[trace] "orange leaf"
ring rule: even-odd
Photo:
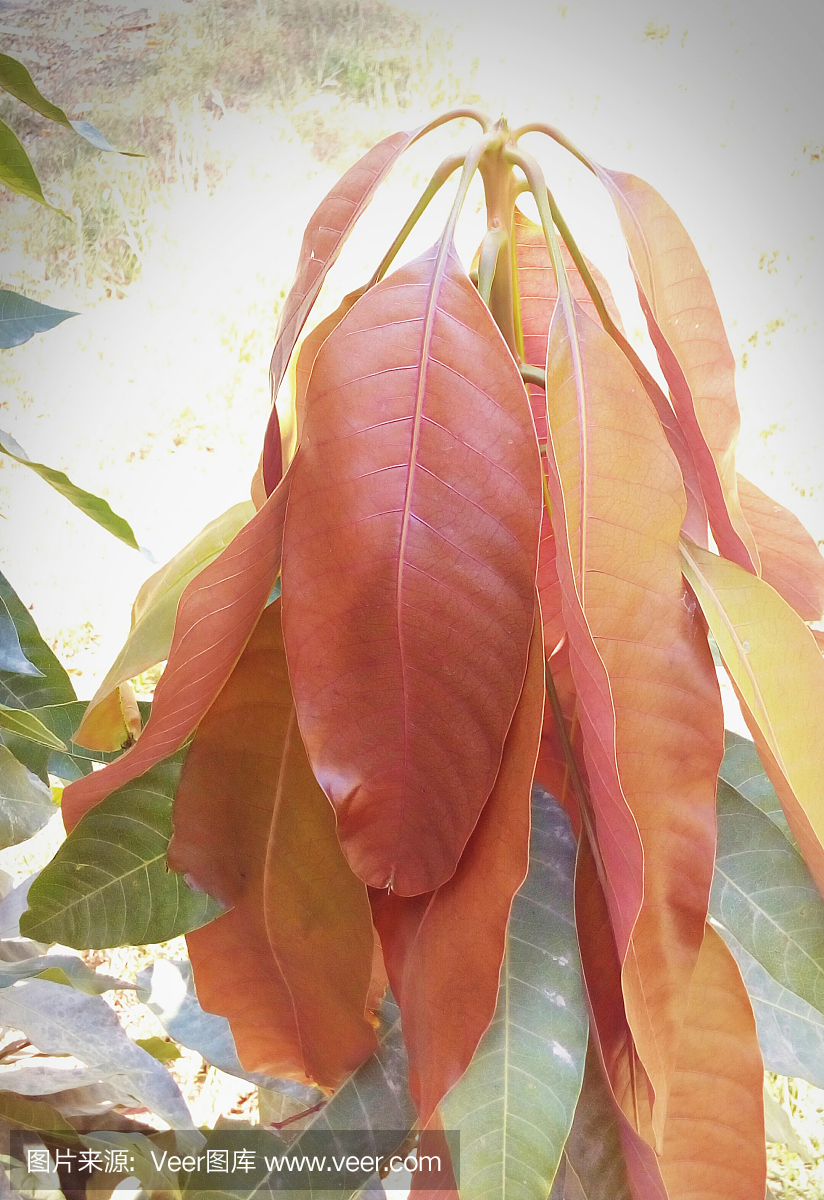
[[[178,605],[174,635],[166,668],[156,688],[151,714],[139,741],[116,761],[68,786],[63,792],[62,815],[68,832],[91,807],[180,748],[201,720],[230,675],[263,610],[280,568],[284,517],[291,479],[288,472],[268,501],[225,548],[183,591]]]
[[[509,914],[514,896],[526,876],[529,863],[530,793],[540,733],[544,694],[544,667],[540,625],[537,613],[525,683],[507,739],[498,778],[452,878],[432,893],[407,898],[390,892],[372,892],[373,915],[382,941],[391,987],[398,1002],[409,1060],[410,1090],[422,1122],[427,1122],[445,1094],[462,1076],[495,1012]]]
[[[765,768],[783,806],[789,824],[819,888],[824,894],[824,795],[821,784],[824,777],[824,661],[812,632],[779,594],[764,581],[752,576],[734,563],[685,543],[682,550],[684,571],[702,607]]]
[[[714,863],[716,775],[723,755],[723,715],[718,683],[700,616],[682,581],[678,537],[687,505],[680,471],[648,396],[615,342],[572,301],[556,310],[549,338],[547,390],[551,451],[547,457],[560,582],[598,838],[605,869],[605,887],[621,960],[628,1018],[638,1052],[655,1090],[655,1123],[659,1138],[690,981],[701,945]],[[643,847],[643,867],[639,866],[638,835]]]
[[[665,378],[669,384],[674,406],[700,477],[716,542],[725,556],[758,573],[758,550],[740,505],[734,457],[740,419],[734,386],[734,361],[710,282],[693,244],[676,214],[655,190],[638,177],[592,165],[614,202],[630,253],[640,299]]]
[[[337,840],[333,810],[313,776],[297,728],[281,633],[280,600],[264,611],[234,671],[200,725],[186,758],[175,798],[169,865],[231,908],[223,915],[188,938],[198,996],[205,1009],[228,1017],[240,1059],[248,1070],[295,1078],[333,1089],[376,1048],[377,1042],[366,1012],[372,969],[374,939],[366,889],[350,871]]]
[[[751,1005],[735,961],[720,936],[708,925],[694,976],[671,1095],[660,1167],[670,1200],[760,1200],[766,1190],[766,1157],[763,1104],[763,1066]]]
[[[824,617],[824,559],[815,541],[792,512],[776,502],[739,474],[738,479],[739,496],[743,511],[757,544],[761,562],[762,578],[780,593],[805,621],[818,621]]]
[[[353,868],[366,883],[410,895],[432,890],[450,877],[496,779],[507,731],[522,687],[532,626],[541,501],[540,463],[526,392],[504,340],[450,247],[442,244],[367,291],[323,345],[310,376],[304,428],[292,469],[293,481],[284,536],[284,634],[299,720],[315,774],[336,807],[342,845]]]

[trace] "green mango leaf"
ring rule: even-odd
[[[0,704],[0,728],[5,729],[21,737],[53,749],[67,750],[66,744],[52,733],[34,714],[28,711],[10,707]]]
[[[21,648],[19,637],[10,612],[4,600],[0,597],[0,671],[32,677],[42,677],[42,673],[26,657]]]
[[[576,844],[565,813],[552,797],[536,788],[533,793],[533,819],[528,877],[513,902],[496,1014],[465,1075],[441,1105],[445,1128],[461,1130],[460,1200],[546,1200],[571,1126],[582,1084],[587,1044],[588,1026],[573,908],[573,890]]]
[[[51,790],[16,759],[7,746],[0,744],[0,850],[16,845],[30,838],[44,826],[55,813]]]
[[[25,150],[16,135],[4,122],[0,119],[0,182],[11,191],[27,196],[69,219],[66,213],[52,205],[46,200],[36,174]]]
[[[72,311],[54,308],[7,289],[0,289],[0,348],[11,348],[26,342],[36,334],[48,331],[69,318],[79,314]]]
[[[713,922],[735,958],[751,1000],[756,1022],[758,1037],[766,1069],[785,1076],[803,1078],[816,1087],[824,1088],[824,1017],[814,1008],[775,981],[766,969],[720,924]]]
[[[68,128],[72,129],[98,149],[111,152],[117,152],[100,132],[89,121],[78,121],[69,119],[63,110],[45,99],[35,85],[27,68],[21,63],[7,55],[0,53],[0,88],[14,96],[36,112]],[[129,152],[120,152],[132,157],[143,157]]]
[[[98,705],[120,685],[167,658],[171,644],[178,604],[182,593],[191,581],[220,554],[256,511],[252,501],[237,504],[211,522],[168,562],[142,585],[133,605],[131,627],[128,637],[112,666],[89,704],[86,715],[87,721]]]
[[[137,975],[137,995],[157,1017],[165,1030],[175,1041],[197,1052],[209,1063],[225,1073],[247,1080],[260,1088],[290,1095],[299,1100],[304,1108],[312,1107],[324,1097],[318,1089],[295,1082],[244,1071],[239,1061],[228,1020],[224,1017],[203,1010],[196,996],[191,963],[187,960],[158,959]]]
[[[121,517],[114,513],[106,501],[74,485],[64,473],[37,462],[32,461],[11,435],[0,430],[0,449],[17,462],[26,466],[48,483],[86,515],[124,543],[137,550],[141,549],[129,524]]]
[[[32,708],[77,700],[70,678],[52,651],[42,638],[31,615],[5,577],[0,572],[0,597],[13,622],[23,654],[36,669],[35,675],[13,672],[4,668],[0,672],[0,701],[9,707]]]
[[[174,1043],[157,1036],[135,1039],[135,1044],[139,1046],[159,1062],[164,1063],[175,1061],[181,1058],[181,1052]]]
[[[729,730],[725,730],[725,752],[719,773],[720,778],[733,787],[771,820],[796,849],[797,844],[788,824],[776,792],[764,769],[754,743],[749,739]]]
[[[184,750],[167,759],[137,779],[119,789],[85,815],[30,887],[28,898],[29,907],[20,920],[21,934],[41,942],[56,942],[78,949],[101,948],[161,942],[202,926],[224,911],[208,894],[191,890],[181,875],[166,869],[166,854],[172,830],[172,804],[185,754]]]
[[[83,701],[72,701],[67,703],[34,707],[27,711],[65,745],[65,751],[53,750],[21,737],[7,729],[3,732],[3,740],[19,761],[46,783],[50,774],[56,776],[65,782],[70,782],[91,772],[94,762],[108,762],[117,757],[119,752],[92,751],[75,743],[73,739],[87,706]],[[142,710],[150,709],[150,705],[142,704]]]
[[[606,1087],[596,1049],[591,1043],[587,1051],[583,1084],[569,1137],[565,1146],[563,1158],[549,1200],[632,1200],[613,1102]]]
[[[39,978],[73,987],[87,995],[99,995],[108,990],[117,989],[134,990],[134,986],[122,980],[96,972],[78,957],[67,955],[37,955],[32,957],[11,961],[0,960],[0,989],[8,987],[22,979]]]
[[[45,99],[34,84],[27,68],[17,60],[5,54],[0,54],[0,87],[38,113],[70,129],[70,122],[63,110]]]
[[[68,1136],[72,1138],[78,1137],[76,1131],[54,1107],[43,1101],[35,1101],[10,1091],[0,1091],[0,1118],[14,1128]]]
[[[719,779],[718,794],[718,844],[709,911],[778,982],[824,1014],[824,903],[800,854],[789,843],[776,825],[731,785]]]
[[[133,1042],[122,1027],[116,1014],[101,996],[84,995],[74,989],[39,979],[28,979],[0,992],[0,1024],[22,1031],[39,1050],[48,1055],[72,1055],[88,1066],[114,1071],[129,1078],[129,1088],[138,1105],[144,1105],[174,1128],[192,1128],[192,1118],[184,1099],[168,1070]]]

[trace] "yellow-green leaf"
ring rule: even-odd
[[[106,736],[94,716],[120,685],[167,658],[172,639],[178,603],[182,593],[191,580],[219,555],[255,513],[254,504],[249,500],[235,505],[210,523],[176,555],[141,586],[133,605],[130,632],[115,661],[89,704],[75,737],[79,745],[98,750],[119,750],[122,742],[117,742],[119,726],[113,739]]]
[[[0,727],[41,745],[58,750],[67,751],[68,747],[45,725],[33,713],[0,704]]]
[[[60,213],[64,216],[68,215],[47,202],[43,194],[41,186],[26,152],[16,135],[4,122],[0,120],[0,183],[12,191],[26,196]]]
[[[134,1039],[138,1045],[159,1062],[171,1062],[181,1058],[181,1053],[177,1046],[169,1040],[156,1036]]]
[[[729,561],[685,541],[682,545],[683,570],[701,605],[766,770],[782,804],[791,829],[820,890],[824,891],[824,659],[809,628],[770,585]]]

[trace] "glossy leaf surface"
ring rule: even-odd
[[[710,909],[711,915],[733,934],[740,944],[762,964],[777,982],[795,993],[824,1015],[824,904],[799,852],[791,846],[776,826],[734,789],[720,779],[718,793],[718,846]]]
[[[339,835],[352,867],[367,883],[409,895],[432,890],[450,877],[497,776],[505,736],[521,689],[532,627],[540,506],[540,466],[526,394],[508,349],[453,253],[444,244],[388,277],[365,295],[324,343],[312,372],[284,535],[284,635],[300,725],[315,773],[337,811]],[[380,738],[364,738],[363,731],[380,727]]]
[[[169,759],[111,795],[76,827],[28,890],[28,910],[21,919],[21,933],[42,942],[56,942],[79,949],[135,945],[165,941],[217,917],[222,908],[205,893],[190,890],[182,876],[166,869],[166,855],[171,832],[172,798],[179,778],[182,755]]]
[[[513,903],[495,1016],[465,1076],[448,1095],[442,1107],[445,1127],[461,1129],[461,1200],[544,1199],[549,1191],[572,1121],[582,1081],[587,1041],[587,1023],[573,913],[573,880],[576,846],[565,814],[552,798],[537,790],[533,802],[533,825],[529,875]]]
[[[796,516],[739,474],[738,479],[739,497],[744,515],[752,531],[760,557],[762,578],[779,592],[804,621],[819,621],[824,615],[824,559],[818,546]]]
[[[43,1053],[51,1055],[71,1054],[90,1067],[108,1068],[129,1075],[130,1089],[138,1104],[144,1104],[174,1128],[191,1128],[192,1117],[177,1085],[165,1067],[132,1042],[119,1022],[114,1010],[99,996],[82,995],[74,989],[34,978],[0,991],[0,1023],[23,1031]]]
[[[824,767],[824,660],[808,628],[771,586],[718,556],[685,543],[682,550],[684,572],[698,599],[721,654],[761,758],[783,806],[789,824],[820,891],[824,891],[824,794],[821,789]]]
[[[265,610],[235,670],[201,724],[186,759],[174,804],[174,835],[169,850],[169,864],[230,909],[214,923],[190,935],[188,941],[198,995],[206,1009],[228,1017],[241,1062],[246,1069],[333,1089],[374,1050],[374,1034],[367,1012],[374,942],[366,889],[348,867],[337,840],[333,810],[311,772],[297,726],[283,648],[279,600]]]
[[[630,253],[648,326],[683,430],[699,473],[716,541],[723,554],[751,570],[759,569],[758,550],[739,503],[734,451],[741,421],[734,389],[734,361],[709,279],[689,236],[673,210],[651,186],[635,176],[594,167],[614,202]]]
[[[714,858],[715,782],[723,751],[723,714],[715,670],[700,619],[682,581],[677,540],[687,505],[680,471],[647,394],[614,342],[572,302],[557,308],[550,335],[547,365],[547,397],[551,452],[547,458],[560,585],[596,824],[623,978],[628,1017],[638,1051],[656,1093],[656,1120],[659,1130],[692,973],[702,941]]]
[[[725,928],[718,929],[736,960],[753,1007],[759,1041],[766,1069],[784,1075],[803,1078],[816,1087],[824,1088],[824,1019],[820,1013],[791,991],[781,986],[759,962]]]
[[[224,551],[187,585],[179,601],[174,635],[166,669],[155,690],[151,715],[137,744],[105,769],[75,783],[64,792],[62,808],[67,831],[73,828],[82,815],[114,790],[135,779],[179,749],[198,724],[231,673],[266,604],[280,567],[283,523],[290,482],[288,473],[269,500],[241,530]]]
[[[93,735],[92,719],[96,709],[120,685],[167,658],[171,648],[178,604],[185,589],[230,543],[244,525],[254,516],[255,508],[250,500],[235,505],[210,523],[166,564],[142,585],[132,607],[131,628],[127,639],[88,707],[77,733],[80,744],[106,751],[119,749],[121,745],[101,744]]]
[[[126,520],[114,513],[105,500],[76,486],[63,472],[31,460],[26,453],[8,433],[0,431],[0,450],[17,462],[27,467],[55,489],[83,513],[127,545],[135,549],[140,549],[132,529]]]
[[[26,840],[42,828],[55,813],[55,809],[50,788],[18,761],[7,746],[0,744],[0,848],[4,849]]]
[[[766,1186],[766,1158],[763,1134],[763,1068],[751,1007],[733,957],[718,934],[709,925],[693,979],[689,1007],[678,1052],[678,1064],[669,1103],[661,1171],[670,1199],[728,1200],[732,1197],[761,1198]]]
[[[6,289],[0,289],[0,348],[11,348],[26,342],[36,334],[50,330],[77,313],[48,306],[23,295]]]
[[[542,724],[544,693],[544,664],[541,633],[537,615],[524,687],[508,734],[498,778],[452,878],[433,893],[408,898],[385,892],[373,893],[372,906],[392,990],[400,1005],[409,1060],[410,1088],[422,1123],[426,1125],[446,1092],[461,1078],[493,1016],[498,998],[501,964],[507,941],[507,923],[515,894],[525,879],[529,863],[531,785]]]

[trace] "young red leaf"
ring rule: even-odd
[[[544,703],[544,661],[539,617],[537,613],[524,687],[506,740],[501,767],[494,787],[452,878],[432,893],[407,898],[390,892],[372,892],[374,919],[382,941],[390,985],[400,1007],[409,1062],[410,1089],[422,1122],[427,1122],[442,1098],[463,1074],[495,1012],[508,918],[514,896],[525,878],[529,863],[530,796]]]
[[[230,675],[268,599],[280,567],[284,518],[290,483],[288,472],[266,503],[226,547],[183,591],[178,605],[174,635],[166,668],[157,686],[149,720],[136,744],[110,765],[77,781],[63,791],[62,813],[69,832],[87,811],[115,790],[140,775],[178,749],[197,726]]]
[[[546,350],[550,324],[558,295],[558,288],[542,228],[527,218],[516,207],[514,223],[518,290],[525,362],[544,369],[546,361]],[[584,282],[565,244],[560,243],[572,295],[594,321],[599,322],[599,316]],[[528,386],[538,437],[543,442],[546,437],[546,407],[544,391],[536,385]],[[593,264],[587,263],[612,318],[619,330],[623,325],[607,282]]]
[[[824,617],[824,559],[818,546],[796,516],[739,474],[738,479],[739,497],[743,511],[757,544],[762,568],[762,578],[780,593],[805,621],[818,621]]]
[[[516,208],[515,221],[517,244],[518,281],[525,358],[528,363],[544,367],[549,327],[558,293],[557,283],[542,229],[522,216]],[[608,284],[594,266],[583,259],[602,298],[613,327],[607,330],[631,361],[645,390],[655,406],[670,445],[678,460],[687,494],[688,505],[683,528],[698,544],[706,545],[707,514],[693,457],[667,398],[624,337],[622,323]],[[596,324],[602,324],[597,308],[566,245],[561,241],[560,246],[572,295]],[[539,440],[546,437],[546,411],[543,391],[535,385],[528,385]]]
[[[526,392],[504,340],[450,247],[440,245],[368,291],[323,344],[312,371],[284,535],[284,633],[298,715],[313,769],[336,808],[341,842],[353,868],[366,883],[410,895],[433,890],[450,877],[497,776],[506,733],[522,687],[532,627],[541,499],[540,464]]]
[[[690,980],[703,937],[715,851],[715,783],[723,752],[723,714],[716,675],[700,618],[681,577],[678,537],[687,505],[680,471],[648,396],[615,342],[572,301],[555,311],[546,365],[549,435],[548,465],[559,573],[598,836],[606,872],[607,895],[621,958],[628,1019],[640,1057],[656,1093],[655,1122],[660,1136]],[[623,799],[636,823],[643,848],[643,870],[627,878],[625,847],[638,858],[632,830],[619,805]],[[630,939],[620,902],[639,907]],[[598,669],[606,675],[606,695],[592,686]]]
[[[264,611],[234,671],[197,730],[175,796],[169,864],[231,909],[188,939],[198,996],[205,1009],[228,1017],[239,1056],[246,1069],[334,1088],[377,1047],[374,1030],[366,1015],[375,943],[366,888],[351,872],[338,845],[333,810],[313,776],[297,728],[282,638],[279,600]]]
[[[295,413],[299,437],[305,418],[305,399],[313,366],[323,343],[366,291],[365,285],[346,295],[336,310],[320,322],[304,339],[299,352],[295,369]]]
[[[766,1158],[763,1103],[763,1066],[751,1004],[734,958],[720,936],[708,925],[691,987],[689,1007],[678,1052],[676,1072],[671,1093],[660,1168],[670,1200],[748,1200],[763,1197],[766,1186]]]
[[[758,573],[759,567],[758,549],[740,506],[735,465],[735,448],[741,422],[734,387],[734,361],[710,282],[692,242],[675,213],[654,188],[635,176],[593,166],[615,205],[630,254],[642,307],[678,416],[699,473],[716,541],[723,555]]]

